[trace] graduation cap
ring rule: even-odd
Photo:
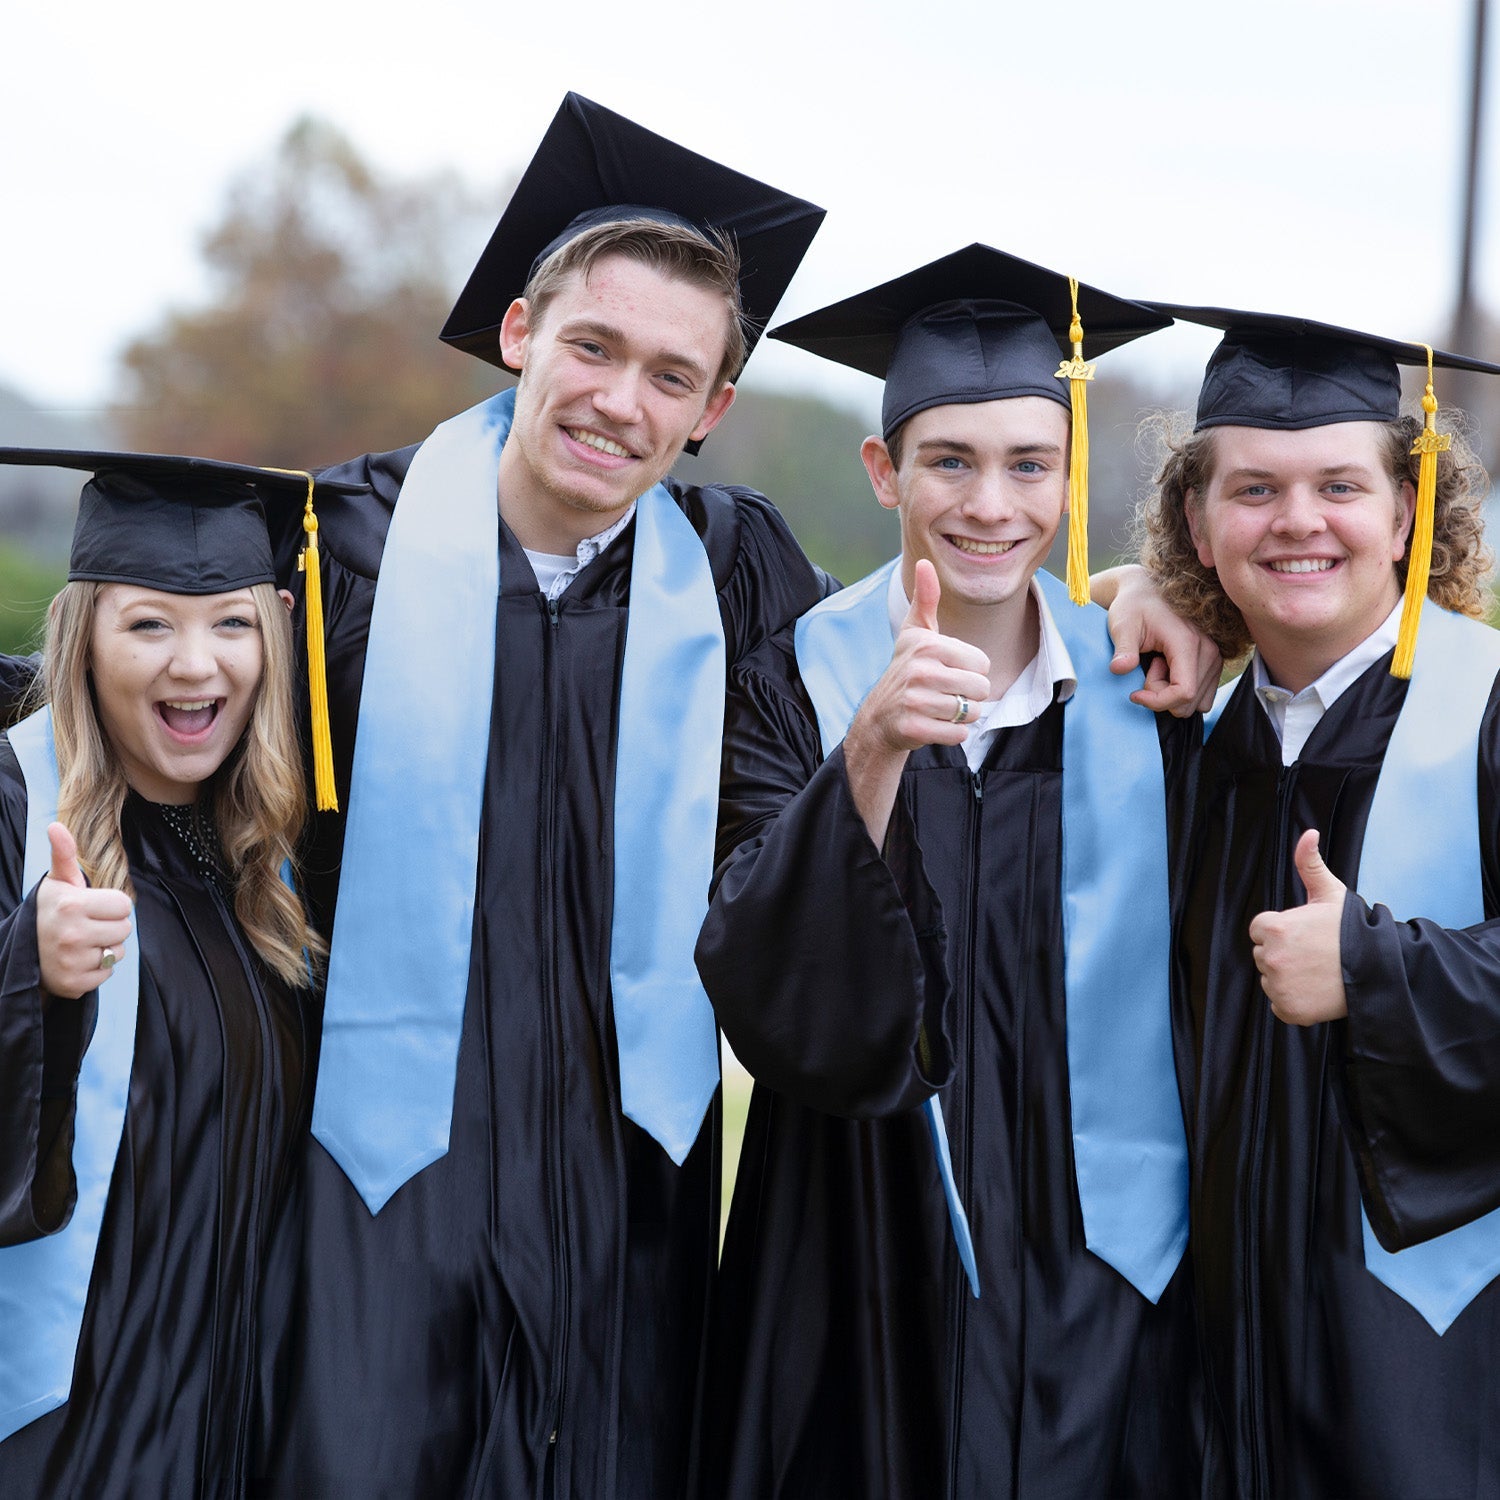
[[[1170,316],[1139,303],[1127,301],[979,242],[906,274],[771,330],[771,336],[885,380],[881,429],[886,440],[911,416],[931,407],[1038,395],[1069,407],[1072,419],[1068,583],[1074,603],[1087,602],[1087,514],[1088,450],[1086,384],[1095,369],[1082,358],[1085,333],[1091,354],[1101,354],[1172,323]]]
[[[82,490],[67,574],[69,580],[133,584],[175,594],[196,595],[220,593],[276,581],[266,517],[267,507],[300,505],[308,542],[301,562],[307,578],[308,649],[317,805],[320,810],[336,810],[328,720],[317,529],[314,502],[318,496],[359,493],[368,486],[315,480],[311,474],[173,455],[0,447],[0,464],[71,468],[93,474]]]
[[[599,224],[643,217],[729,235],[737,243],[741,264],[739,282],[747,359],[819,228],[825,211],[678,145],[571,91],[564,99],[442,330],[441,339],[506,370],[497,335],[505,313],[543,261],[582,231]]]
[[[1426,344],[1396,340],[1301,318],[1231,309],[1152,302],[1148,305],[1172,318],[1224,331],[1225,336],[1208,361],[1198,401],[1196,430],[1226,425],[1297,431],[1354,420],[1390,423],[1400,416],[1401,383],[1398,366],[1427,367],[1427,380],[1423,397],[1424,427],[1411,451],[1419,456],[1416,514],[1408,554],[1402,617],[1391,673],[1410,678],[1420,615],[1430,573],[1438,454],[1451,448],[1451,435],[1437,433],[1434,367],[1500,375],[1500,365],[1438,350]]]
[[[1399,366],[1435,366],[1482,373],[1500,373],[1500,365],[1432,349],[1426,345],[1381,337],[1302,318],[1229,309],[1153,302],[1149,305],[1174,319],[1221,330],[1226,334],[1208,362],[1198,401],[1196,429],[1225,425],[1294,430],[1350,421],[1390,422],[1399,416],[1401,393]]]

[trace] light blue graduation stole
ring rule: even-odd
[[[1159,737],[1153,715],[1127,697],[1140,681],[1116,679],[1108,670],[1113,651],[1101,609],[1073,607],[1061,583],[1043,571],[1036,575],[1078,675],[1079,690],[1064,707],[1062,887],[1068,1056],[1075,1167],[1087,1247],[1155,1303],[1184,1254],[1187,1238],[1187,1149],[1172,1053],[1169,996],[1170,931],[1165,797]],[[894,648],[886,592],[898,560],[814,607],[795,628],[799,671],[817,712],[825,756],[840,742],[861,701],[889,664]],[[937,1097],[926,1106],[956,1244],[976,1296],[979,1282],[970,1232],[957,1189]]]
[[[1365,902],[1384,904],[1399,921],[1422,916],[1453,930],[1485,921],[1479,834],[1478,783],[1479,732],[1495,677],[1500,674],[1500,633],[1477,621],[1445,611],[1426,600],[1419,628],[1422,651],[1385,753],[1363,841],[1356,889]],[[1500,1273],[1500,1209],[1420,1245],[1394,1253],[1381,1249],[1362,1210],[1365,1263],[1370,1272],[1415,1308],[1440,1335],[1476,1295]]]
[[[498,463],[514,411],[515,391],[507,391],[440,425],[415,454],[389,528],[369,628],[337,912],[334,928],[313,1129],[375,1213],[408,1178],[446,1152],[470,964],[481,816],[491,719],[499,568]],[[611,980],[624,1112],[657,1138],[679,1164],[692,1146],[718,1081],[717,1033],[691,957],[712,873],[725,680],[725,646],[712,570],[700,539],[663,485],[638,499],[616,762]]]
[[[76,1204],[68,1223],[54,1235],[0,1250],[0,1440],[68,1400],[81,1326],[108,1191],[123,1131],[134,1050],[139,984],[139,932],[126,942],[110,983],[100,990],[94,1031],[79,1073],[72,1158],[76,1183]],[[22,890],[29,892],[51,867],[47,825],[57,818],[58,784],[50,710],[44,707],[8,732],[28,791]]]

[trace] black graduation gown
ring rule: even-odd
[[[0,655],[0,729],[9,728],[26,716],[28,699],[40,669],[40,655],[34,655],[25,657]]]
[[[1028,725],[1000,730],[977,774],[956,749],[929,746],[909,757],[883,855],[873,847],[849,791],[841,746],[822,765],[815,715],[799,683],[788,632],[738,677],[726,742],[724,864],[697,957],[728,1041],[757,1078],[720,1267],[707,1494],[741,1497],[1080,1497],[1189,1494],[1197,1485],[1190,1286],[1181,1268],[1155,1307],[1085,1247],[1073,1160],[1066,1054],[1060,895],[1062,704]],[[958,1184],[973,1228],[983,1296],[973,1300],[954,1248],[928,1128],[917,1106],[939,1084]],[[1163,753],[1187,775],[1198,729],[1165,720]]]
[[[1352,894],[1364,832],[1383,755],[1407,686],[1388,675],[1389,654],[1340,696],[1312,733],[1297,763],[1283,770],[1277,738],[1245,675],[1204,750],[1192,876],[1179,951],[1184,1009],[1177,1018],[1198,1060],[1197,1080],[1183,1079],[1193,1121],[1194,1197],[1191,1241],[1212,1400],[1206,1459],[1209,1492],[1260,1497],[1476,1497],[1500,1494],[1500,1286],[1484,1289],[1440,1339],[1416,1311],[1364,1269],[1360,1199],[1385,1249],[1400,1250],[1500,1206],[1500,923],[1449,933],[1428,922],[1400,923]],[[1317,826],[1326,863],[1350,888],[1340,932],[1350,1019],[1301,1029],[1275,1020],[1253,965],[1247,928],[1255,914],[1306,900],[1291,857],[1299,835]],[[1485,913],[1497,914],[1500,752],[1493,695],[1481,732],[1480,801]]]
[[[193,855],[149,804],[130,796],[122,829],[136,891],[140,978],[135,1050],[122,1141],[112,1176],[84,1315],[69,1401],[0,1442],[0,1494],[9,1500],[243,1496],[259,1372],[268,1367],[279,1332],[262,1317],[263,1262],[284,1208],[312,1102],[306,998],[290,992],[253,957],[225,902],[199,873]],[[71,1215],[75,1189],[71,1163],[73,1092],[98,1005],[111,1003],[110,985],[77,1001],[43,997],[37,964],[35,891],[21,891],[26,796],[8,741],[0,741],[0,932],[0,1242],[20,1243],[61,1227]]]
[[[450,1151],[401,1187],[375,1218],[321,1144],[310,1143],[299,1342],[285,1381],[286,1401],[267,1466],[266,1492],[295,1497],[602,1496],[665,1500],[688,1491],[695,1450],[707,1307],[717,1245],[720,1115],[716,1104],[682,1168],[621,1113],[608,969],[612,898],[612,812],[618,692],[630,590],[632,525],[549,608],[515,539],[502,527],[495,690],[481,835],[471,978],[459,1051]],[[824,586],[771,505],[749,491],[674,487],[675,496],[708,545],[731,659],[816,601]],[[386,523],[413,450],[356,461],[336,474],[373,483],[376,493],[320,507],[333,738],[341,793],[348,783],[368,621]],[[309,877],[326,910],[333,893],[339,820],[321,816]],[[463,648],[463,642],[412,642],[435,653]]]

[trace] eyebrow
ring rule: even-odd
[[[1374,471],[1362,464],[1355,462],[1348,462],[1322,467],[1316,471],[1317,476],[1322,479],[1345,475],[1369,481],[1374,477]],[[1225,484],[1247,480],[1277,480],[1280,476],[1276,470],[1246,467],[1240,467],[1225,471],[1220,480]]]
[[[602,342],[621,345],[628,342],[626,333],[615,326],[594,319],[582,318],[562,324],[558,334],[570,337],[591,336]],[[693,356],[670,348],[660,348],[654,356],[653,362],[668,364],[691,373],[700,383],[708,380],[710,371]]]
[[[916,445],[915,451],[918,455],[938,452],[973,458],[977,452],[975,446],[967,442],[937,437],[923,440]],[[1061,444],[1037,443],[1012,445],[1003,452],[1008,460],[1034,455],[1058,457],[1062,452]]]

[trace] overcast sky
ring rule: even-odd
[[[235,172],[267,154],[293,117],[311,110],[333,121],[381,168],[407,174],[451,166],[486,190],[521,168],[569,87],[685,144],[827,206],[828,220],[780,310],[791,317],[979,239],[1124,294],[1297,313],[1405,338],[1443,342],[1454,288],[1472,0],[1263,0],[1237,7],[1206,0],[925,0],[827,7],[810,0],[773,0],[751,7],[568,0],[526,8],[488,0],[423,0],[406,6],[279,0],[224,7],[197,0],[8,0],[0,24],[6,75],[1,95],[0,380],[57,409],[93,409],[109,396],[116,350],[172,304],[189,306],[205,293],[197,246]],[[875,385],[791,349],[765,346],[751,367],[753,383],[820,389],[871,407]],[[1213,336],[1179,327],[1120,357],[1163,379],[1197,373]],[[1500,305],[1500,247],[1481,214],[1481,294]],[[1488,177],[1500,170],[1500,133],[1490,109]]]

